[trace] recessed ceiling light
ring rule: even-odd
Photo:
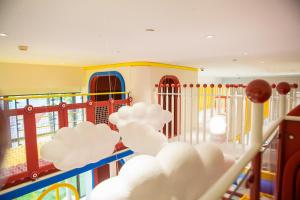
[[[6,37],[9,36],[5,33],[0,33],[0,36],[2,37]]]
[[[28,46],[26,45],[19,45],[18,48],[20,51],[27,51],[28,50]]]
[[[152,28],[148,28],[146,29],[145,30],[145,31],[150,32],[154,32],[156,30]]]
[[[207,39],[211,39],[215,37],[215,35],[207,35],[206,37]]]

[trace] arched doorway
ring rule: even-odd
[[[101,102],[105,102],[111,99],[116,100],[126,99],[125,94],[113,94],[114,92],[125,92],[125,82],[123,76],[119,72],[115,71],[109,71],[107,72],[97,72],[93,74],[90,78],[89,83],[89,93],[112,93],[112,94],[98,95],[91,96],[90,99],[92,101]],[[111,177],[111,172],[109,164],[107,164],[93,170],[93,186],[95,186],[101,182]],[[102,104],[105,106],[99,106],[95,107],[95,124],[104,123],[109,124],[108,119],[110,112],[107,104]],[[116,112],[120,107],[119,103],[118,105],[114,105],[113,112]],[[116,169],[120,169],[121,165],[119,165],[119,162],[116,162]]]
[[[125,92],[125,84],[124,79],[120,73],[116,71],[109,71],[107,72],[97,72],[92,75],[89,82],[89,92],[92,93],[106,93],[121,92]],[[95,112],[95,124],[104,123],[108,124],[108,118],[109,114],[107,106],[102,106],[104,107],[96,107]],[[118,100],[122,99],[126,99],[124,94],[107,94],[105,95],[99,95],[91,96],[91,100],[94,101],[107,101],[110,99]],[[114,110],[118,110],[118,106]]]
[[[175,95],[176,93],[180,93],[180,87],[177,87],[178,84],[180,84],[179,80],[176,76],[170,75],[164,75],[160,80],[159,85],[164,85],[164,86],[168,85],[170,87],[159,87],[159,93],[164,93],[168,92],[170,94],[172,93],[172,89],[171,85],[175,83],[174,91],[173,98],[170,97],[173,95],[169,95],[168,94],[168,99],[167,95],[158,95],[158,103],[163,106],[163,109],[172,112],[172,106],[173,108],[173,119],[168,125],[168,130],[166,130],[166,124],[163,129],[163,133],[169,137],[170,139],[172,131],[172,127],[174,127],[173,132],[175,137],[176,136],[178,135],[178,129],[180,125],[180,119],[178,118],[180,109],[180,100],[181,100],[179,95]],[[172,123],[174,123],[174,126],[172,126]],[[168,100],[168,104],[167,102],[167,98]]]

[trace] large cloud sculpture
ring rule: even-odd
[[[219,177],[233,164],[233,160],[224,159],[223,154],[219,148],[212,144],[202,144],[195,147],[189,144],[175,142],[165,145],[163,148],[156,156],[144,155],[137,156],[125,163],[118,176],[107,180],[101,183],[92,191],[91,200],[179,200],[195,200],[201,196],[215,181]]]
[[[163,110],[161,106],[157,104],[149,104],[142,102],[138,102],[140,103],[136,103],[132,106],[124,106],[119,109],[118,112],[113,113],[109,116],[109,120],[111,123],[116,125],[118,129],[132,122],[138,122],[143,124],[153,126],[154,130],[158,131],[162,129],[164,125],[172,120],[172,115],[169,111]]]
[[[163,110],[161,106],[156,104],[148,104],[141,102],[135,104],[132,106],[124,106],[119,109],[118,112],[114,113],[109,116],[109,121],[117,126],[121,135],[123,143],[134,151],[138,153],[146,154],[151,155],[156,155],[162,148],[168,142],[166,137],[162,133],[157,131],[162,129],[165,123],[167,123],[172,120],[172,115],[169,111]]]
[[[132,149],[134,152],[139,153],[150,155],[156,155],[163,147],[165,145],[168,143],[166,136],[159,132],[154,129],[153,127],[138,121],[136,122],[131,122],[123,126],[119,129],[119,132],[122,138],[122,142],[128,147]]]
[[[120,137],[118,133],[111,130],[109,126],[105,124],[101,124],[95,125],[90,122],[82,122],[74,128],[63,128],[59,130],[54,136],[53,140],[43,145],[41,149],[41,157],[46,160],[54,163],[55,167],[61,170],[70,170],[70,169],[82,167],[86,165],[100,160],[101,159],[111,155],[113,152],[115,144],[119,141]]]

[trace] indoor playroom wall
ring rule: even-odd
[[[0,63],[0,72],[1,76],[0,83],[0,91],[1,95],[17,95],[32,94],[55,93],[81,92],[81,88],[83,83],[84,77],[84,71],[79,67],[56,66],[46,65],[24,64],[8,63]]]
[[[222,78],[222,83],[226,84],[227,83],[231,84],[240,83],[246,83],[246,84],[254,80],[260,78],[258,79],[263,79],[271,83],[287,82],[292,83],[297,83],[299,86],[300,82],[300,77],[299,75],[293,76],[271,76],[253,77],[238,77],[226,78]],[[298,90],[299,92],[299,87]]]
[[[134,67],[127,67],[105,68],[100,68],[90,69],[86,70],[85,91],[88,92],[88,83],[90,78],[94,73],[99,72],[116,71],[120,73],[124,77],[126,87],[126,91],[130,91],[133,98],[134,102],[144,101],[145,102],[154,102],[154,88],[155,84],[159,83],[161,78],[166,75],[171,75],[175,76],[179,79],[180,83],[197,83],[198,71],[181,70],[183,69],[165,68],[154,67],[142,66],[136,66]]]

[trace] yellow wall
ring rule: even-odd
[[[80,92],[82,87],[85,73],[81,68],[77,67],[54,66],[42,65],[20,64],[0,63],[0,95],[11,95],[32,94],[49,93],[72,92]]]

